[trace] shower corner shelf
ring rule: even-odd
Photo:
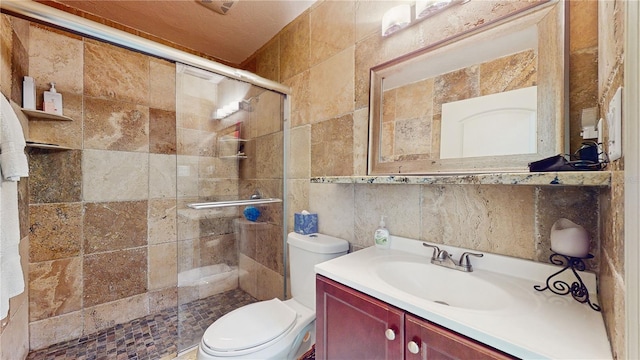
[[[249,140],[231,135],[223,135],[218,140],[218,146],[219,154],[224,154],[219,156],[220,159],[246,159],[248,158],[242,150],[245,145],[241,144],[246,142]]]
[[[39,110],[28,109],[22,108],[22,112],[26,114],[30,118],[36,120],[43,120],[66,121],[73,121],[73,119],[66,116],[54,114],[46,112]]]

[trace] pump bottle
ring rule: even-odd
[[[51,87],[49,91],[45,91],[43,95],[44,98],[43,111],[48,112],[63,116],[62,115],[62,94],[58,93],[55,87],[55,83],[50,83]]]
[[[375,231],[374,236],[375,244],[377,248],[385,249],[389,249],[390,245],[390,235],[389,231],[386,227],[384,220],[384,216],[382,216],[380,221],[379,226]]]

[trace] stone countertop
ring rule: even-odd
[[[314,177],[310,179],[310,183],[353,184],[416,184],[449,185],[454,184],[487,185],[523,185],[546,186],[592,186],[609,187],[611,182],[611,173],[607,171],[578,171],[574,172],[534,172],[512,173],[468,174],[411,175],[352,176],[340,176]]]
[[[492,280],[491,286],[497,286],[511,295],[507,302],[496,298],[496,302],[507,305],[484,310],[442,305],[402,291],[380,279],[375,270],[376,264],[399,259],[430,264],[432,249],[421,246],[421,241],[391,236],[391,249],[387,250],[371,247],[339,257],[315,266],[316,273],[343,284],[399,308],[517,357],[525,359],[611,359],[612,355],[601,312],[594,311],[585,303],[579,303],[569,295],[562,296],[546,291],[535,291],[534,285],[544,286],[548,276],[562,268],[554,265],[487,253],[481,258],[471,258],[474,270],[471,274],[439,267],[447,271]],[[597,303],[595,274],[588,272],[579,273],[589,291],[591,302]],[[456,256],[469,250],[437,244],[440,248],[448,251]],[[563,273],[562,280],[571,283],[573,276],[569,270]],[[420,274],[407,274],[407,276],[420,276]],[[464,293],[472,298],[474,293]]]

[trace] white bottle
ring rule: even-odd
[[[375,244],[377,248],[386,249],[390,248],[390,234],[387,228],[385,227],[384,216],[381,216],[381,219],[379,225],[374,234]]]
[[[23,103],[22,107],[25,109],[36,110],[36,90],[34,78],[28,76],[24,76],[23,83]]]
[[[46,112],[54,113],[62,116],[62,94],[58,93],[55,87],[55,83],[52,81],[50,91],[44,91],[44,99],[43,110]]]

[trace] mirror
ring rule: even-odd
[[[370,112],[369,116],[370,134],[368,173],[374,175],[515,172],[528,171],[528,163],[565,152],[565,127],[568,123],[564,106],[568,95],[565,83],[565,54],[564,3],[560,1],[551,1],[509,15],[473,31],[456,35],[417,51],[377,66],[371,69]]]

